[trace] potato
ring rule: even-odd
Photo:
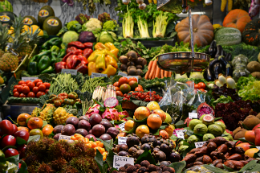
[[[252,76],[258,79],[260,79],[260,72],[255,72],[251,73]]]
[[[260,63],[256,61],[252,61],[247,64],[247,68],[250,72],[251,73],[256,72],[260,72]]]

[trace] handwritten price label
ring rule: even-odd
[[[176,130],[177,137],[182,139],[186,139],[184,137],[184,134],[185,130]]]
[[[118,137],[118,145],[123,144],[127,144],[126,141],[127,141],[127,137]]]
[[[64,135],[60,135],[59,138],[59,140],[70,140],[71,138],[71,136]]]
[[[76,74],[77,76],[77,70],[71,69],[62,69],[61,73],[65,73],[70,74],[75,76]]]
[[[118,72],[118,75],[123,76],[127,76],[127,74],[122,72]]]
[[[198,148],[202,147],[206,142],[204,141],[200,142],[195,142],[195,147]]]
[[[198,117],[197,113],[194,113],[190,112],[189,114],[189,118],[192,119],[198,119]]]
[[[121,124],[119,124],[119,128],[123,131],[125,131],[125,127],[124,129],[125,125],[125,122]]]
[[[39,78],[37,77],[22,77],[22,80],[26,82],[26,81],[30,81],[29,80],[33,82],[35,80]]]
[[[107,77],[107,74],[97,73],[92,73],[91,76],[91,78],[100,77]]]
[[[124,165],[128,163],[129,164],[134,165],[134,158],[129,157],[125,157],[116,155],[114,155],[113,164],[113,168],[119,169],[119,168],[124,166]]]

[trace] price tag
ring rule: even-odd
[[[119,128],[123,131],[125,131],[125,127],[124,129],[125,125],[125,122],[121,124],[119,124]]]
[[[138,76],[124,76],[129,79],[129,78],[133,77],[137,79],[137,84],[138,82]]]
[[[100,77],[107,77],[107,74],[97,73],[92,73],[91,76],[91,78]]]
[[[123,144],[127,144],[126,141],[127,141],[127,137],[118,137],[118,145]]]
[[[197,113],[194,113],[190,112],[189,115],[189,119],[198,119],[198,117]]]
[[[256,146],[256,148],[260,150],[260,146]]]
[[[118,75],[122,76],[126,76],[128,75],[122,72],[118,72]]]
[[[204,141],[200,142],[195,142],[196,149],[197,148],[199,148],[203,146],[206,142],[207,141]]]
[[[71,69],[62,69],[61,73],[65,73],[70,74],[75,76],[76,74],[77,76],[77,70]]]
[[[182,139],[186,139],[184,137],[184,132],[186,131],[182,130],[176,130],[177,137]]]
[[[113,168],[119,169],[119,168],[124,166],[124,165],[128,163],[129,164],[134,165],[134,158],[129,157],[125,157],[116,155],[114,155],[113,164]]]
[[[71,136],[64,135],[60,135],[59,138],[59,140],[70,140],[71,138]]]
[[[22,77],[22,80],[26,82],[26,81],[30,81],[29,80],[33,82],[35,80],[39,78],[37,77]]]

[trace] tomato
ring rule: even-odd
[[[14,156],[19,154],[19,153],[16,149],[12,148],[8,148],[4,153],[6,158]]]
[[[14,92],[13,95],[15,97],[19,97],[20,95],[20,93],[18,92]]]
[[[186,83],[190,88],[192,84],[192,81],[187,81]]]
[[[140,87],[136,87],[135,90],[136,91],[145,91]]]
[[[200,92],[206,92],[206,90],[202,88],[198,90],[202,91]]]
[[[128,83],[133,80],[137,82],[137,79],[135,77],[131,77],[128,79]]]
[[[142,85],[138,84],[138,88],[139,87],[143,88]]]
[[[116,91],[116,95],[119,96],[123,97],[123,93],[120,91]]]
[[[47,87],[43,84],[41,84],[37,87],[39,87],[39,91],[41,91],[45,92],[46,88]]]
[[[19,97],[25,97],[27,96],[23,93],[20,93]]]
[[[36,86],[38,82],[42,82],[42,80],[41,79],[37,79],[33,81],[33,82]]]
[[[115,87],[116,92],[117,91],[120,91],[120,88],[119,87]]]
[[[49,91],[49,89],[47,89],[46,88],[45,93],[48,93]]]
[[[33,92],[29,92],[27,96],[28,97],[33,97],[34,98],[35,97],[35,93]]]
[[[18,82],[19,85],[26,84],[26,82],[22,80]]]
[[[30,82],[27,84],[30,89],[32,90],[35,86],[36,85],[32,82]]]
[[[28,82],[29,83],[33,81],[28,80],[25,82],[28,86]]]
[[[22,91],[25,95],[26,94],[30,92],[30,88],[28,86],[24,86]]]
[[[19,86],[20,85],[16,85],[15,84],[14,89],[17,89]]]
[[[35,85],[38,87],[42,84],[44,83],[40,82],[39,82]]]
[[[200,89],[200,86],[197,84],[195,84],[194,87],[196,89]]]
[[[23,90],[23,86],[21,85],[20,84],[17,88],[18,92],[20,92],[20,94]]]
[[[50,83],[44,82],[46,83],[42,83],[45,85],[46,89],[49,89],[50,87]]]
[[[127,84],[128,83],[128,79],[125,77],[121,77],[118,82],[119,82],[119,86],[120,86],[125,83]]]
[[[45,95],[45,93],[41,91],[39,91],[36,96],[38,97],[36,98],[38,98],[43,95]]]
[[[2,148],[6,147],[7,146],[15,146],[16,142],[16,138],[15,137],[11,135],[8,135],[6,136],[2,139],[1,144]]]
[[[28,141],[29,137],[30,136],[28,131],[24,130],[20,130],[15,133],[14,134],[14,135],[16,138],[19,137],[25,140],[26,141]]]
[[[34,93],[36,94],[39,90],[39,88],[38,87],[34,87],[33,90]]]
[[[206,87],[205,83],[201,82],[199,82],[198,85],[199,85],[201,89],[205,89]]]
[[[17,88],[16,87],[13,91],[13,93],[18,92]]]
[[[115,82],[113,85],[113,86],[118,87],[119,87],[119,82]]]
[[[0,126],[1,128],[0,129],[1,135],[7,134],[8,135],[12,135],[13,133],[13,128],[12,123],[8,120],[4,120],[0,122]]]

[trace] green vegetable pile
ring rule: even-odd
[[[240,90],[238,91],[238,95],[245,101],[247,100],[256,101],[260,100],[260,81],[257,81],[254,77],[250,76],[251,77],[241,77],[238,81],[237,86],[239,86]]]
[[[104,77],[100,77],[98,78],[89,78],[85,80],[85,82],[82,87],[81,92],[85,92],[87,91],[91,93],[93,93],[96,87],[99,86],[105,86],[109,84],[110,83],[104,83],[104,79],[105,79]]]

